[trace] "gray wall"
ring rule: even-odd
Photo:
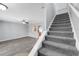
[[[4,21],[0,21],[0,41],[3,41],[12,39],[24,37],[28,35],[28,25],[26,25],[18,23],[8,22]]]
[[[55,7],[53,3],[49,3],[51,4],[47,4],[46,15],[46,29],[48,29],[48,28],[53,20],[54,20],[53,17],[54,19],[56,12],[55,14],[56,10],[55,12]]]
[[[55,3],[56,13],[57,14],[59,14],[67,12],[66,6],[67,8],[67,3]]]
[[[43,30],[43,31],[47,31],[49,26],[50,26],[51,22],[52,20],[53,22],[53,19],[56,13],[55,12],[55,7],[53,3],[46,3],[43,9],[43,12],[40,12],[43,14],[40,16],[43,16],[43,18],[39,20],[36,21],[40,21],[40,23],[36,23],[36,25],[41,25],[41,26]],[[29,35],[33,37],[37,37],[37,33],[33,32],[32,29],[33,24],[30,24],[29,27]],[[41,20],[42,20],[42,21],[41,22]]]

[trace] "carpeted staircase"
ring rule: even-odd
[[[69,17],[68,13],[62,13],[64,14],[56,15],[56,16],[51,26],[51,27],[48,32],[46,36],[44,42],[43,40],[42,46],[38,51],[38,56],[78,56],[78,52],[75,46],[76,40],[75,42],[73,31],[72,33],[72,29]]]

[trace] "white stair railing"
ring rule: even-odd
[[[79,27],[78,28],[79,22],[78,23],[79,18],[79,10],[75,7],[73,3],[70,3],[66,6],[68,7],[68,11],[71,23],[72,29],[74,33],[74,37],[76,40],[76,47],[78,51],[79,49],[79,42],[78,38],[79,32],[78,33]],[[78,7],[78,6],[77,5],[77,7]]]
[[[32,49],[28,56],[37,56],[38,54],[38,50],[42,47],[42,43],[45,39],[46,31],[44,31],[37,41],[33,48]]]

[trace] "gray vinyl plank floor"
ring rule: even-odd
[[[17,39],[1,42],[0,43],[0,56],[27,56],[33,47],[37,40],[37,39],[29,37],[25,37]]]

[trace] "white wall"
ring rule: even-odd
[[[28,25],[26,23],[26,25],[18,23],[10,22],[4,21],[0,21],[0,41],[3,41],[10,40],[18,38],[25,37],[28,35]]]
[[[47,30],[52,22],[53,22],[54,18],[56,15],[55,5],[51,3],[50,3],[45,6],[47,6],[46,13],[46,28]]]
[[[55,9],[54,11],[54,5],[52,2],[51,4],[47,3],[46,4],[44,3],[3,3],[8,6],[8,7],[7,11],[2,12],[1,10],[0,13],[0,20],[5,21],[7,21],[17,23],[21,22],[21,20],[26,19],[30,20],[29,21],[29,26],[28,24],[29,28],[27,29],[29,29],[28,33],[29,31],[28,35],[34,37],[36,37],[36,33],[32,31],[33,25],[33,24],[37,25],[41,25],[44,32],[46,29],[47,28],[48,28],[50,23],[53,18],[55,13],[54,14]]]
[[[41,25],[41,26],[43,30],[43,31],[47,31],[50,25],[53,21],[56,14],[55,7],[53,3],[46,3],[43,9],[44,10],[43,13],[43,19],[41,23],[34,23],[37,25]],[[29,27],[30,32],[29,35],[33,37],[37,37],[37,33],[33,32],[32,29],[33,24],[31,24],[29,25],[30,29]],[[40,21],[41,21],[41,20],[40,19]]]
[[[0,11],[0,20],[10,21],[14,22],[18,22],[24,19],[28,19],[30,23],[41,23],[43,19],[44,13],[44,9],[42,7],[45,5],[42,3],[3,3],[8,6],[8,7],[7,11],[2,11],[4,12]]]
[[[55,3],[56,13],[57,14],[59,14],[67,12],[67,8],[66,10],[67,6],[66,3]]]
[[[45,25],[44,27],[44,8],[41,7],[44,7],[45,4],[43,3],[3,3],[8,6],[8,10],[3,12],[1,10],[0,13],[0,20],[8,21],[16,23],[15,22],[17,23],[24,19],[28,19],[30,24],[29,23],[29,28],[27,29],[29,29],[28,33],[29,31],[28,35],[29,33],[29,36],[35,37],[36,35],[32,30],[32,25],[34,24],[38,25],[42,25],[42,26],[44,30]]]

